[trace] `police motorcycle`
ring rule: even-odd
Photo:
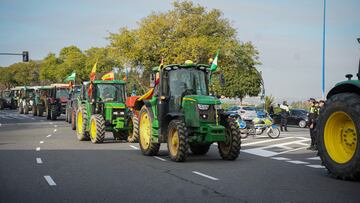
[[[273,119],[270,116],[266,115],[258,115],[257,118],[253,119],[250,123],[248,123],[241,119],[240,115],[236,118],[236,122],[238,123],[241,133],[241,138],[245,139],[246,138],[250,135],[254,136],[263,134],[265,132],[270,138],[275,139],[279,137],[280,135],[280,131],[279,126],[273,123]]]

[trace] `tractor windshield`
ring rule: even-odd
[[[97,84],[96,87],[96,100],[102,102],[115,102],[124,103],[125,99],[125,96],[124,85],[118,84]]]
[[[182,98],[187,95],[208,95],[207,81],[206,72],[199,70],[191,68],[182,68],[184,69],[173,70],[168,72],[168,85],[166,85],[169,89],[169,91],[165,90],[169,94],[170,98],[170,111],[176,111],[180,109]]]
[[[59,99],[67,99],[68,97],[68,90],[64,88],[60,88],[56,89],[56,98]]]

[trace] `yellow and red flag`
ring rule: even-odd
[[[95,79],[96,75],[97,64],[97,60],[96,63],[94,65],[90,74],[90,84],[88,90],[88,94],[90,98],[92,95],[92,85],[93,87],[92,83]]]
[[[103,75],[101,79],[104,80],[114,80],[114,72],[112,71],[109,72]]]

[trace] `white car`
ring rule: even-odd
[[[229,112],[236,112],[237,114],[241,116],[242,120],[248,121],[252,121],[253,119],[257,118],[257,114],[256,107],[250,106],[233,106],[228,109]]]

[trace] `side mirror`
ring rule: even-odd
[[[156,81],[155,77],[156,78],[154,73],[153,72],[150,76],[150,88],[156,87],[155,86],[155,79]]]

